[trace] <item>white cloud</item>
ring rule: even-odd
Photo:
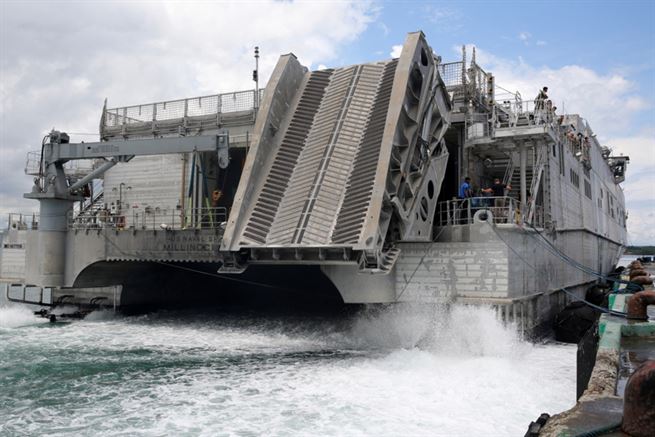
[[[543,40],[537,40],[536,43],[537,46],[546,46],[547,44],[547,42]]]
[[[391,50],[390,55],[392,58],[399,58],[401,54],[403,45],[393,45]]]
[[[22,193],[30,190],[32,180],[22,172],[26,152],[37,149],[44,133],[54,127],[72,132],[97,132],[103,99],[108,96],[110,107],[252,88],[253,47],[260,45],[260,84],[266,82],[280,54],[294,52],[305,65],[333,64],[337,61],[342,47],[354,41],[375,18],[377,11],[373,2],[282,2],[270,0],[244,3],[183,2],[92,2],[88,3],[44,2],[2,3],[0,17],[0,220],[10,211],[31,209],[36,202],[22,200]],[[65,30],[44,23],[69,23]],[[90,140],[73,136],[72,141]]]
[[[424,6],[421,14],[431,23],[435,25],[435,30],[446,33],[450,33],[458,31],[463,27],[462,18],[463,14],[460,10],[442,6],[436,6],[432,4],[429,4]]]
[[[521,41],[526,42],[532,37],[531,33],[527,32],[520,32],[518,36],[518,37]]]

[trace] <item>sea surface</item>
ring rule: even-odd
[[[501,324],[490,308],[457,306],[450,309],[404,306],[344,315],[308,315],[239,311],[221,312],[195,311],[161,312],[137,316],[123,316],[108,312],[96,312],[83,321],[53,325],[35,317],[27,307],[0,305],[0,436],[26,435],[201,436],[328,436],[521,436],[541,412],[557,413],[575,404],[575,374],[576,346],[553,343],[532,343],[521,339],[514,327]]]

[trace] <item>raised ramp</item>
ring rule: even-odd
[[[421,33],[409,34],[399,59],[310,72],[300,65],[292,54],[281,57],[266,88],[253,136],[254,144],[248,156],[223,241],[222,251],[238,251],[245,248],[273,249],[278,248],[340,248],[358,250],[380,250],[389,232],[393,231],[394,239],[430,239],[434,208],[445,169],[447,154],[441,140],[449,123],[450,102],[443,83],[437,75],[432,51]]]

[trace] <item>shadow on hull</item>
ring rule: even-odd
[[[286,311],[301,310],[305,312],[341,312],[345,305],[338,291],[317,266],[251,266],[242,275],[216,275],[219,264],[207,263],[178,263],[122,262],[101,262],[90,265],[76,279],[74,287],[96,287],[112,285],[122,285],[121,310],[127,313],[138,313],[161,309],[201,308],[205,309],[234,307]]]

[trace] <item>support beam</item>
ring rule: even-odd
[[[69,194],[74,192],[88,183],[92,180],[98,178],[102,175],[108,170],[117,164],[119,160],[112,159],[102,165],[72,185],[68,188]]]
[[[522,207],[523,211],[525,211],[526,204],[527,200],[527,181],[526,177],[527,157],[527,148],[525,144],[522,144],[519,149],[520,157],[520,200]]]

